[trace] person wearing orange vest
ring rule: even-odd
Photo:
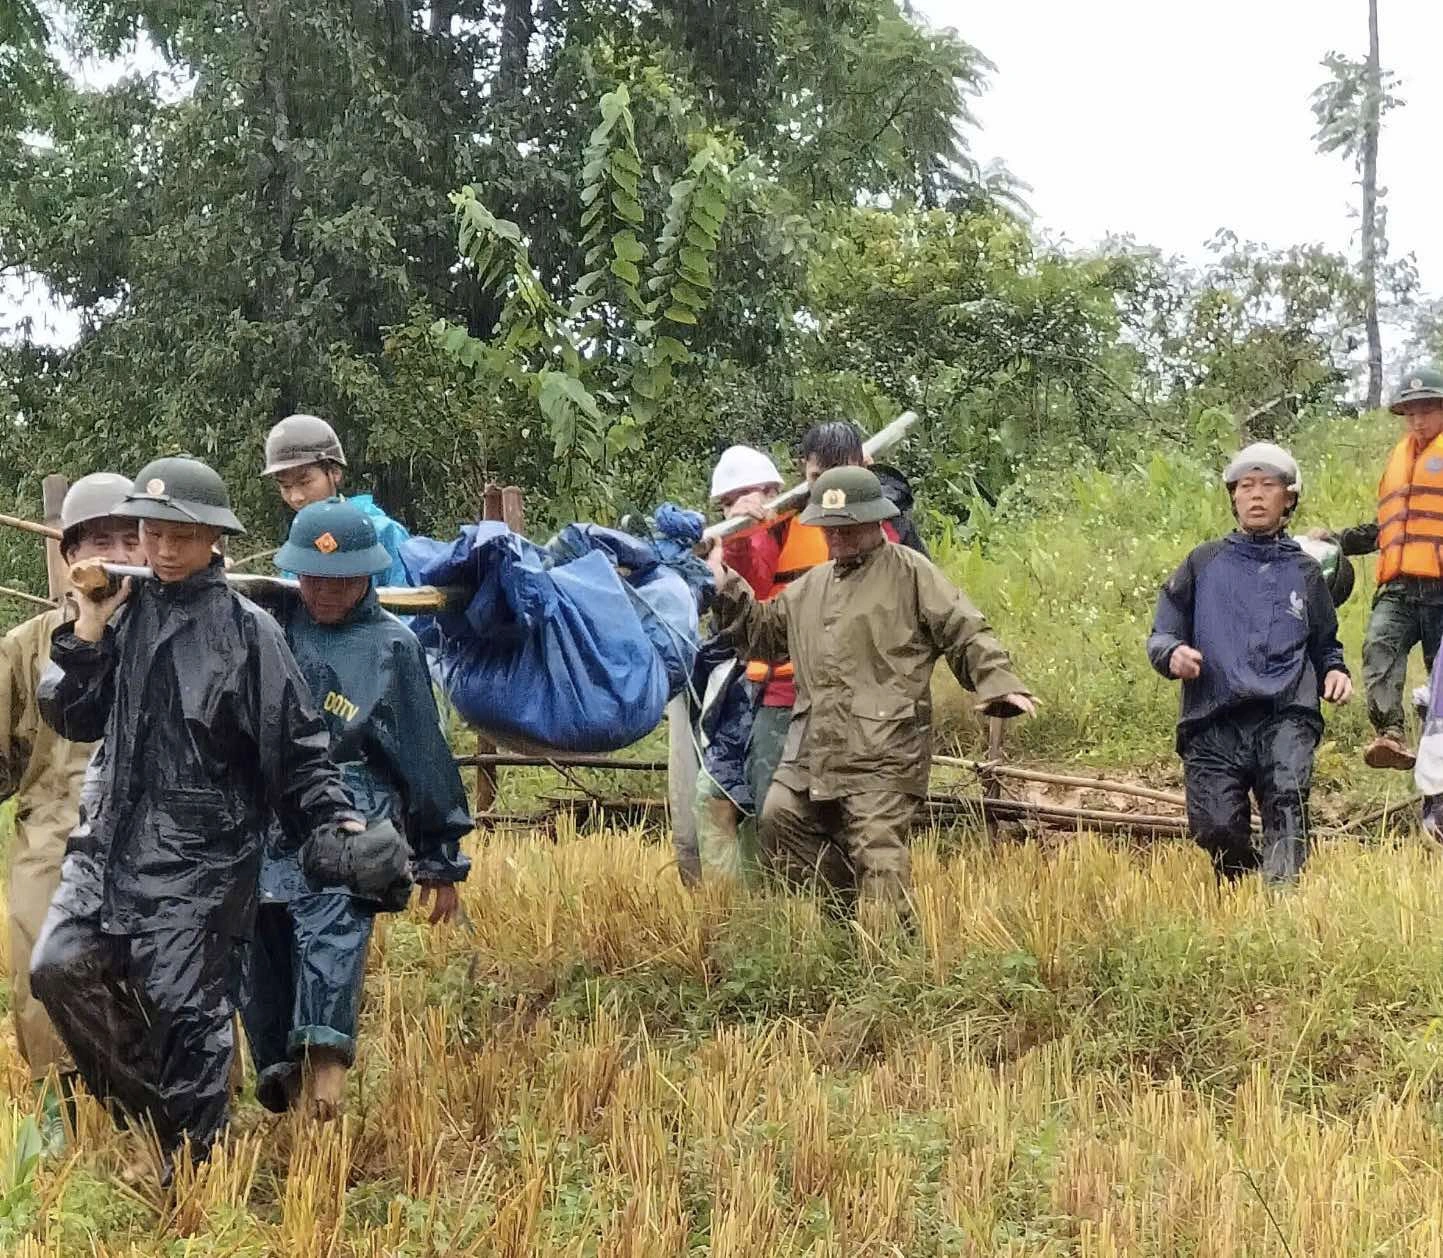
[[[824,530],[793,517],[766,529],[724,543],[722,558],[727,567],[742,577],[762,602],[773,598],[803,574],[830,559]],[[746,677],[763,689],[755,717],[748,752],[748,782],[755,808],[759,815],[781,756],[796,696],[794,673],[789,660],[749,660]],[[808,484],[812,485],[824,471],[847,466],[863,466],[866,462],[862,433],[854,423],[844,420],[815,423],[804,434],[798,454]],[[882,525],[890,543],[903,537],[916,538],[908,544],[925,555],[925,550],[907,513],[900,512]],[[911,493],[904,479],[891,470],[883,491],[893,503],[900,493],[910,507]],[[763,518],[761,496],[735,502],[733,512]]]
[[[1443,372],[1429,366],[1407,372],[1390,410],[1406,420],[1407,430],[1393,450],[1380,481],[1376,522],[1344,530],[1337,539],[1345,555],[1378,552],[1377,589],[1363,647],[1363,677],[1369,717],[1377,735],[1363,754],[1370,768],[1413,769],[1416,757],[1405,741],[1404,695],[1408,658],[1414,646],[1421,644],[1426,667],[1431,671],[1443,636]]]

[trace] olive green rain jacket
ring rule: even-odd
[[[813,568],[768,602],[757,602],[745,580],[728,571],[718,591],[717,615],[720,626],[744,654],[760,658],[790,657],[795,668],[797,697],[776,781],[819,801],[866,791],[895,791],[925,796],[932,751],[930,681],[937,658],[945,657],[961,684],[987,704],[1027,691],[980,611],[929,560],[904,546],[884,545],[843,566],[831,561]]]
[[[53,1065],[63,1072],[71,1069],[68,1056],[40,1002],[30,993],[29,958],[58,882],[68,836],[76,824],[80,787],[95,744],[76,744],[60,737],[42,720],[34,698],[41,673],[49,665],[52,632],[64,620],[73,618],[73,613],[54,610],[31,618],[0,638],[0,798],[15,797],[14,843],[11,851],[8,908],[10,935],[9,969],[17,1040],[34,1078],[41,1080]]]

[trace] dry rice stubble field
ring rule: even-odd
[[[18,1255],[605,1255],[867,1255],[924,1254],[1443,1255],[1443,866],[1421,841],[1388,848],[1325,845],[1296,894],[1273,900],[1253,885],[1219,896],[1198,854],[1176,843],[1141,850],[1084,836],[1054,844],[993,847],[976,838],[931,835],[919,843],[920,940],[889,932],[873,937],[828,920],[810,900],[718,889],[694,899],[681,888],[664,850],[637,833],[559,834],[480,846],[464,900],[469,926],[432,931],[408,918],[381,928],[373,951],[362,1053],[345,1122],[318,1129],[264,1115],[246,1095],[224,1148],[165,1196],[123,1189],[114,1173],[133,1147],[86,1103],[75,1150],[26,1173],[14,1157],[34,1107],[10,1037],[0,1041],[0,1067],[10,1098],[0,1128],[0,1248]]]

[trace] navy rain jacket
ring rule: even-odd
[[[1200,678],[1183,682],[1179,726],[1179,745],[1189,731],[1242,706],[1263,705],[1275,712],[1300,711],[1312,714],[1321,727],[1320,701],[1323,679],[1332,671],[1347,671],[1337,632],[1336,613],[1319,565],[1286,535],[1262,539],[1238,531],[1195,548],[1162,588],[1147,649],[1152,666],[1170,680],[1169,661],[1178,645],[1191,645],[1204,657]]]

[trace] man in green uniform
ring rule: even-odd
[[[0,639],[0,798],[15,797],[15,838],[11,856],[8,913],[10,928],[9,978],[18,1048],[37,1084],[53,1069],[64,1079],[74,1068],[40,1001],[31,992],[29,977],[31,954],[59,880],[67,838],[77,822],[79,789],[95,744],[69,741],[56,734],[41,718],[35,696],[40,677],[49,663],[52,636],[58,625],[76,616],[73,597],[67,592],[59,608],[28,619]],[[61,552],[67,564],[93,558],[123,563],[140,562],[141,550],[137,522],[113,515],[131,489],[130,479],[117,474],[99,473],[80,478],[67,493],[61,509]]]
[[[931,753],[930,679],[937,659],[944,656],[962,685],[978,694],[985,715],[1033,715],[1036,705],[979,611],[928,559],[905,547],[889,545],[881,523],[897,514],[873,472],[848,466],[819,476],[800,522],[825,529],[830,560],[811,569],[766,603],[758,601],[745,581],[725,567],[718,547],[707,556],[718,584],[718,623],[747,653],[764,658],[790,657],[798,691],[781,759],[761,814],[760,840],[765,862],[793,885],[819,880],[849,908],[862,899],[907,906],[910,886],[909,829],[927,788]]]

